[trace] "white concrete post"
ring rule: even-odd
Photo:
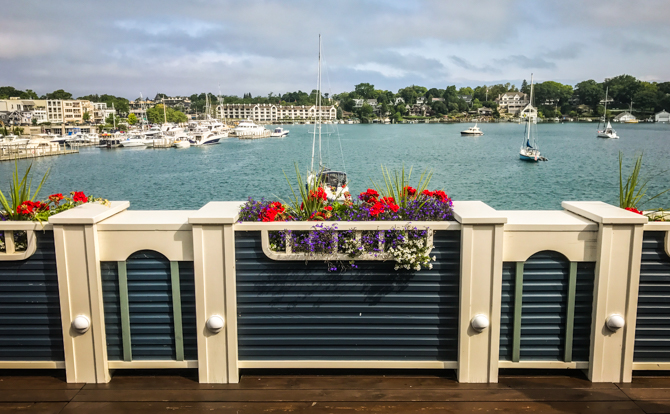
[[[98,203],[88,203],[58,214],[48,220],[53,226],[56,256],[67,382],[76,383],[104,383],[110,380],[107,359],[106,342],[97,227],[97,223],[128,208],[129,201],[113,202],[109,208]],[[75,329],[84,328],[88,319],[88,329]]]
[[[239,383],[237,347],[236,291],[234,237],[233,225],[237,220],[242,202],[210,202],[188,219],[192,226],[194,249],[194,263],[199,379],[200,383]],[[220,320],[216,317],[223,319],[223,329],[217,330]]]
[[[592,382],[630,382],[632,378],[632,368],[642,247],[643,226],[649,220],[645,217],[602,202],[563,202],[562,206],[567,210],[594,221],[599,224],[596,270],[594,288],[593,318],[592,325],[589,377]],[[608,318],[617,315],[623,316],[624,327],[615,331],[607,327]]]
[[[498,370],[500,330],[502,275],[503,227],[507,219],[492,208],[479,201],[456,201],[454,205],[455,218],[461,225],[461,251],[459,324],[458,367],[458,381],[465,383],[496,383],[498,379]],[[489,326],[480,331],[472,326],[471,322],[478,314],[488,318]],[[476,322],[481,323],[481,316]]]

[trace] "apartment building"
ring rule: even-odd
[[[506,112],[510,114],[516,115],[526,107],[530,102],[528,94],[520,92],[506,92],[508,93],[501,94],[494,100],[498,105],[500,112]]]
[[[261,122],[284,121],[291,121],[314,120],[320,116],[322,120],[335,120],[337,113],[335,106],[307,106],[303,105],[297,106],[281,106],[270,104],[225,104],[216,106],[217,117],[227,119],[249,119]]]

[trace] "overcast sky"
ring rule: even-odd
[[[39,95],[62,88],[78,96],[94,93],[107,93],[134,99],[141,93],[152,97],[158,92],[179,95],[208,91],[218,93],[219,83],[223,94],[263,95],[298,90],[309,91],[315,88],[319,32],[323,37],[323,91],[334,93],[351,90],[356,83],[370,82],[378,89],[394,90],[412,84],[440,88],[510,82],[518,85],[533,72],[537,81],[554,80],[571,84],[587,79],[598,80],[625,73],[650,81],[670,81],[670,56],[666,41],[670,38],[670,0],[651,0],[643,2],[616,0],[505,1],[499,0],[456,1],[364,0],[317,1],[313,0],[255,1],[180,0],[140,1],[117,0],[110,2],[63,0],[53,1],[25,0],[5,3],[0,13],[0,85],[34,89]]]

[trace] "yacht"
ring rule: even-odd
[[[199,146],[206,145],[218,144],[221,139],[227,137],[227,133],[222,133],[210,131],[208,128],[203,127],[199,127],[194,131],[190,134],[189,141],[191,145]]]
[[[239,123],[234,129],[235,134],[239,137],[250,136],[262,136],[266,135],[269,131],[262,126],[255,124],[252,120],[248,119]]]
[[[271,137],[284,137],[288,135],[289,134],[289,130],[283,130],[283,128],[279,127],[278,127],[271,133]]]
[[[186,138],[178,138],[173,142],[172,147],[177,148],[189,148],[191,145],[190,141]]]
[[[119,143],[119,147],[127,148],[134,147],[144,147],[147,145],[144,137],[140,135],[130,135],[125,139],[120,141]]]
[[[30,139],[28,138],[22,138],[16,135],[7,135],[0,138],[0,145],[5,146],[20,146],[24,145],[28,143]]]
[[[476,123],[475,126],[472,126],[465,130],[461,131],[461,135],[468,136],[479,136],[484,135],[484,134],[479,127],[478,127]]]
[[[610,123],[607,119],[607,113],[608,91],[607,87],[606,91],[604,116],[603,119],[606,123],[605,130],[598,130],[597,137],[602,138],[617,139],[619,138],[616,132],[612,127]],[[600,121],[599,124],[600,126]]]

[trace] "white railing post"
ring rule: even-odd
[[[235,240],[233,226],[238,219],[241,202],[210,202],[189,218],[193,233],[195,289],[199,380],[202,383],[239,383],[237,340],[235,254]],[[222,331],[214,331],[208,328],[208,320],[217,316],[223,318],[224,324]]]
[[[107,361],[106,342],[98,240],[97,224],[109,217],[127,209],[129,201],[111,202],[111,208],[97,203],[88,203],[50,217],[49,223],[53,225],[59,290],[67,382],[82,383],[102,383],[109,382],[110,378]],[[82,332],[75,329],[73,322],[79,317],[78,322],[84,321]]]
[[[589,379],[594,382],[630,382],[632,378],[632,368],[642,248],[643,226],[649,220],[645,217],[602,202],[563,202],[562,206],[569,211],[596,222],[599,226],[595,276],[590,358]],[[621,316],[625,324],[621,329],[616,330],[608,328],[608,319],[617,315]]]
[[[494,383],[498,381],[502,275],[503,227],[507,219],[491,207],[479,201],[454,202],[454,211],[456,220],[461,223],[460,297],[458,339],[458,381],[466,383]],[[489,320],[489,327],[479,332],[471,326],[472,319],[481,314]]]

